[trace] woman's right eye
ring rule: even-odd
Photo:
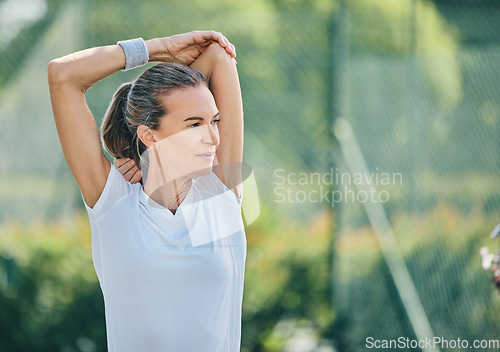
[[[193,123],[195,124],[188,125],[188,127],[196,127],[200,124],[198,123]]]

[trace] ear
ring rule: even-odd
[[[156,143],[156,140],[151,130],[151,129],[144,125],[140,125],[139,127],[138,125],[137,131],[138,137],[146,147],[150,147]]]

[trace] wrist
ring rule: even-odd
[[[149,60],[151,61],[159,52],[159,46],[158,39],[156,38],[154,39],[150,39],[145,41],[146,47],[148,48],[149,56]]]
[[[169,37],[165,37],[163,38],[156,38],[145,41],[147,47],[149,52],[149,62],[153,61],[172,62],[174,61],[174,57],[168,52],[168,45]]]

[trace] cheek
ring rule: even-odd
[[[219,132],[218,125],[215,125],[214,131],[216,136],[219,141],[220,141],[220,136]]]
[[[199,144],[202,137],[201,132],[199,128],[190,128],[170,136],[162,140],[167,151],[172,151],[174,153],[173,157],[183,157],[188,156],[194,154],[199,151]]]

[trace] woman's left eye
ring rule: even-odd
[[[198,123],[195,123],[187,126],[190,127],[196,127],[200,125],[200,123],[196,122]],[[212,120],[212,123],[217,123],[221,120],[219,119],[214,119],[216,120]]]

